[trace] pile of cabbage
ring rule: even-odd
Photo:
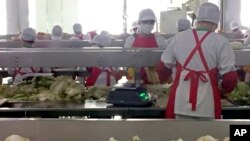
[[[250,84],[246,82],[239,82],[238,81],[237,86],[234,90],[235,91],[232,91],[228,97],[228,100],[234,104],[237,105],[250,105]]]
[[[66,101],[71,100],[84,100],[87,93],[85,87],[81,85],[83,84],[78,84],[69,76],[62,76],[58,77],[46,76],[47,77],[42,76],[38,76],[29,81],[26,81],[16,86],[9,86],[5,85],[0,87],[0,98],[6,98],[11,100],[22,101],[41,101],[54,100],[52,101],[62,100]]]

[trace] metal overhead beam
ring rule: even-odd
[[[128,49],[116,48],[95,48],[73,49],[53,49],[49,48],[43,49],[39,49],[35,48],[31,49],[27,48],[13,49],[0,49],[0,67],[29,67],[31,66],[36,67],[74,67],[95,66],[106,67],[104,66],[119,67],[127,67],[131,66],[135,67],[148,66],[153,66],[159,61],[162,54],[164,50],[158,49]],[[250,64],[250,49],[244,49],[242,50],[235,50],[236,64],[239,65],[246,65]]]

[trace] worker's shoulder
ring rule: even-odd
[[[214,38],[225,41],[229,41],[229,40],[220,34],[213,32],[211,34]]]
[[[229,40],[223,36],[217,33],[213,32],[211,32],[209,36],[207,37],[212,39],[214,40],[218,40],[222,42],[228,42]],[[179,38],[192,37],[193,33],[192,29],[188,29],[190,30],[183,31],[175,34],[175,38]],[[199,33],[197,34],[201,33],[200,36],[201,35],[207,32],[208,31],[196,31]]]
[[[126,40],[134,40],[135,39],[135,35],[133,34],[131,35],[129,35]]]

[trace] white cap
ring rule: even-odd
[[[75,34],[82,34],[82,28],[81,24],[77,23],[73,25],[73,29]]]
[[[57,37],[61,37],[63,34],[63,32],[61,26],[57,25],[53,27],[52,31],[52,35]]]
[[[36,33],[34,29],[27,27],[29,28],[25,28],[23,31],[22,36],[21,36],[24,41],[35,41],[36,39]]]
[[[139,21],[134,21],[132,24],[132,29],[137,28],[139,27],[138,22]]]
[[[240,28],[240,26],[238,22],[234,21],[230,23],[230,27],[232,31],[233,30]]]
[[[109,47],[111,44],[111,38],[110,38],[107,36],[103,35],[99,34],[101,35],[96,35],[91,42],[91,43],[103,46],[104,47]]]
[[[156,21],[156,17],[153,11],[154,10],[148,9],[144,9],[139,13],[139,17],[138,22],[149,20],[153,20]]]
[[[191,24],[190,21],[184,18],[182,18],[178,20],[177,23],[177,27],[178,31],[184,31],[188,29],[190,29]]]
[[[100,35],[106,36],[109,37],[110,35],[108,31],[102,30],[104,31],[101,31]]]
[[[215,24],[219,24],[218,23],[220,20],[220,12],[219,7],[214,4],[210,3],[203,3],[199,8],[197,14],[197,16],[196,21],[198,22],[200,21],[211,22]]]

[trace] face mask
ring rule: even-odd
[[[145,34],[150,34],[154,27],[154,25],[148,24],[140,24],[140,28],[141,32],[143,32]]]

